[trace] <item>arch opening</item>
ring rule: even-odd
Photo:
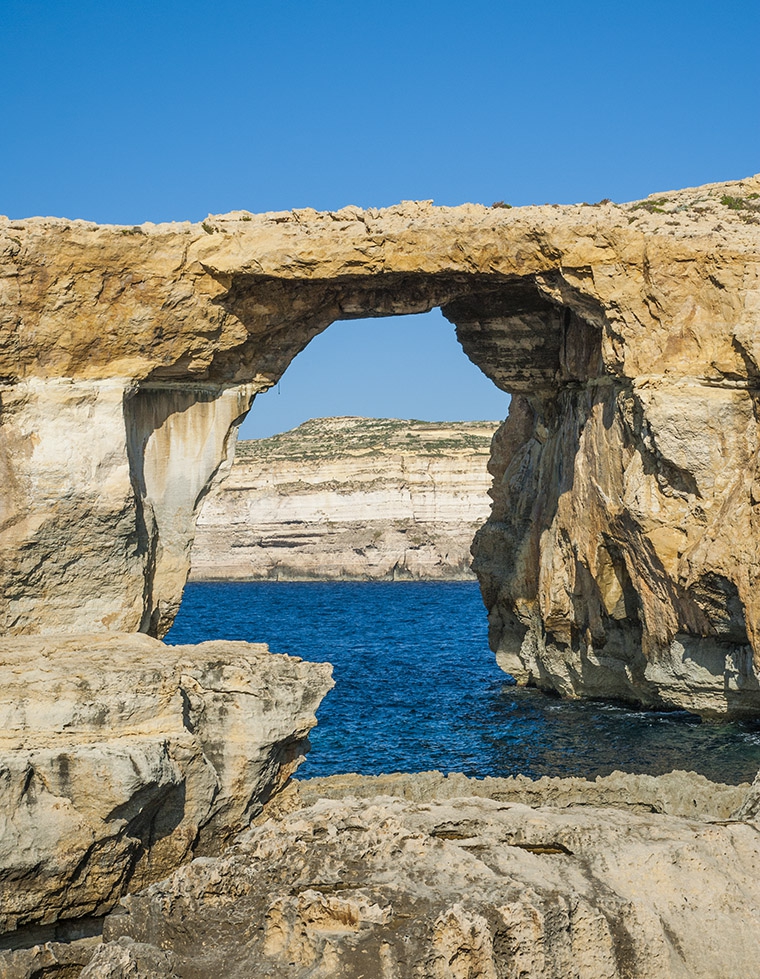
[[[234,275],[214,302],[246,327],[246,339],[232,350],[215,354],[203,371],[206,383],[220,377],[245,382],[254,397],[277,384],[291,361],[334,322],[424,313],[436,308],[454,325],[457,338],[467,356],[499,389],[514,395],[520,421],[506,425],[499,445],[520,457],[525,445],[533,446],[529,486],[518,486],[519,497],[545,501],[541,514],[514,512],[498,498],[493,517],[478,537],[475,566],[491,616],[491,642],[522,680],[550,686],[554,679],[519,672],[504,650],[520,647],[541,613],[538,566],[542,535],[551,526],[561,492],[546,492],[543,484],[551,482],[558,444],[565,442],[567,425],[582,429],[597,398],[591,388],[605,380],[606,371],[601,354],[604,318],[600,310],[548,276],[428,275],[394,273],[321,280],[285,281],[250,275]],[[569,476],[573,469],[572,441],[565,445],[565,467]],[[195,495],[190,523],[194,523],[204,492]],[[513,461],[510,456],[499,473],[502,482]],[[154,372],[152,384],[166,383],[160,372]],[[178,596],[163,603],[170,615]],[[516,433],[521,434],[520,447],[512,445]],[[522,431],[529,417],[531,431]],[[547,632],[549,642],[560,640]]]
[[[286,371],[282,384],[257,397],[241,430],[233,473],[208,497],[200,514],[193,555],[193,578],[312,579],[457,579],[470,576],[470,547],[474,533],[490,511],[488,461],[492,435],[508,409],[508,398],[463,356],[451,325],[436,312],[411,316],[335,323],[307,346]],[[254,429],[260,408],[264,417]]]

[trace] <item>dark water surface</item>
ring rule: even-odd
[[[272,651],[333,663],[336,686],[318,710],[319,725],[311,734],[312,751],[298,773],[301,778],[348,772],[367,774],[436,769],[476,776],[600,775],[616,770],[660,774],[676,768],[700,772],[713,780],[732,783],[751,780],[760,767],[760,723],[705,724],[687,713],[644,712],[619,704],[562,701],[533,690],[516,688],[496,665],[486,640],[486,616],[476,583],[354,583],[225,582],[188,584],[177,620],[166,640],[172,644],[194,643],[210,639],[235,639],[268,643]]]

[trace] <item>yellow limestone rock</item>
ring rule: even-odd
[[[676,773],[658,778],[617,774],[594,782],[560,779],[483,781],[429,774],[372,778],[349,776],[297,784],[277,799],[292,804],[267,813],[219,858],[185,865],[168,878],[124,899],[122,909],[106,918],[101,945],[82,974],[83,979],[127,979],[133,962],[155,963],[154,979],[268,976],[280,979],[377,977],[381,979],[568,979],[740,979],[757,974],[760,883],[754,870],[760,855],[760,836],[754,823],[725,817],[747,788],[717,786],[698,776]]]
[[[55,219],[0,222],[0,628],[11,633],[139,630],[162,636],[177,609],[188,569],[195,517],[210,486],[223,477],[231,462],[237,426],[256,394],[275,383],[296,353],[335,319],[413,313],[439,306],[454,324],[465,352],[498,386],[514,395],[509,419],[496,439],[492,461],[494,510],[475,544],[475,566],[490,613],[492,643],[503,666],[519,679],[569,695],[613,696],[718,715],[760,712],[760,590],[757,396],[760,371],[760,181],[756,178],[666,193],[637,203],[503,209],[407,202],[384,210],[213,215],[204,223],[115,228]]]

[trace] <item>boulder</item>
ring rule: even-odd
[[[21,637],[0,640],[0,932],[103,914],[126,892],[162,878],[193,855],[219,852],[286,781],[304,757],[317,706],[332,685],[329,665],[308,663],[298,658],[271,654],[265,646],[223,641],[172,647],[144,635],[97,634],[59,638]]]

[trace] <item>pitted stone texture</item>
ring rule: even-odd
[[[86,967],[80,974],[81,979],[180,979],[173,970],[174,955],[169,951],[158,949],[153,946],[122,939],[99,947]]]
[[[27,948],[0,951],[0,979],[48,979],[52,977],[59,979],[76,979],[88,964],[99,947],[101,947],[99,937],[67,942],[45,941]]]
[[[105,912],[125,890],[159,879],[195,853],[217,853],[285,782],[303,758],[308,732],[316,724],[314,712],[331,684],[329,664],[308,664],[297,658],[270,654],[264,646],[221,641],[173,648],[142,635],[95,635],[53,639],[31,637],[0,639],[0,932]]]
[[[362,975],[388,979],[519,979],[565,979],[570,975],[583,979],[738,979],[753,974],[760,949],[760,882],[752,869],[760,857],[760,834],[748,823],[706,820],[585,805],[557,809],[471,796],[420,802],[374,795],[369,787],[365,798],[321,799],[309,807],[272,817],[244,834],[233,848],[215,860],[197,860],[139,894],[125,897],[123,909],[105,920],[104,941],[131,939],[173,952],[170,975],[189,978],[263,976],[286,979],[323,975],[338,979]],[[87,979],[101,976],[92,963]]]
[[[443,309],[469,357],[515,401],[492,455],[494,511],[475,545],[475,566],[491,616],[492,643],[502,665],[518,679],[572,696],[611,696],[718,716],[760,713],[760,441],[755,409],[760,389],[760,178],[666,193],[635,204],[510,209],[406,203],[384,210],[299,211],[262,215],[234,212],[202,223],[116,228],[53,219],[0,220],[0,626],[7,632],[138,630],[163,635],[177,609],[188,566],[195,518],[203,497],[229,466],[238,423],[256,394],[275,383],[295,355],[334,320]]]
[[[470,778],[458,773],[445,775],[437,771],[409,774],[401,773],[373,776],[346,774],[303,780],[294,779],[267,807],[260,820],[274,813],[287,812],[310,805],[322,798],[341,799],[348,797],[369,798],[380,795],[398,798],[413,802],[443,801],[464,796],[480,796],[500,802],[518,803],[532,807],[547,806],[557,809],[588,806],[711,820],[737,818],[736,813],[748,806],[760,788],[760,778],[754,784],[728,785],[715,783],[703,776],[692,772],[676,771],[657,776],[630,773],[619,771],[590,780],[578,777],[543,777],[535,780],[526,776]]]

